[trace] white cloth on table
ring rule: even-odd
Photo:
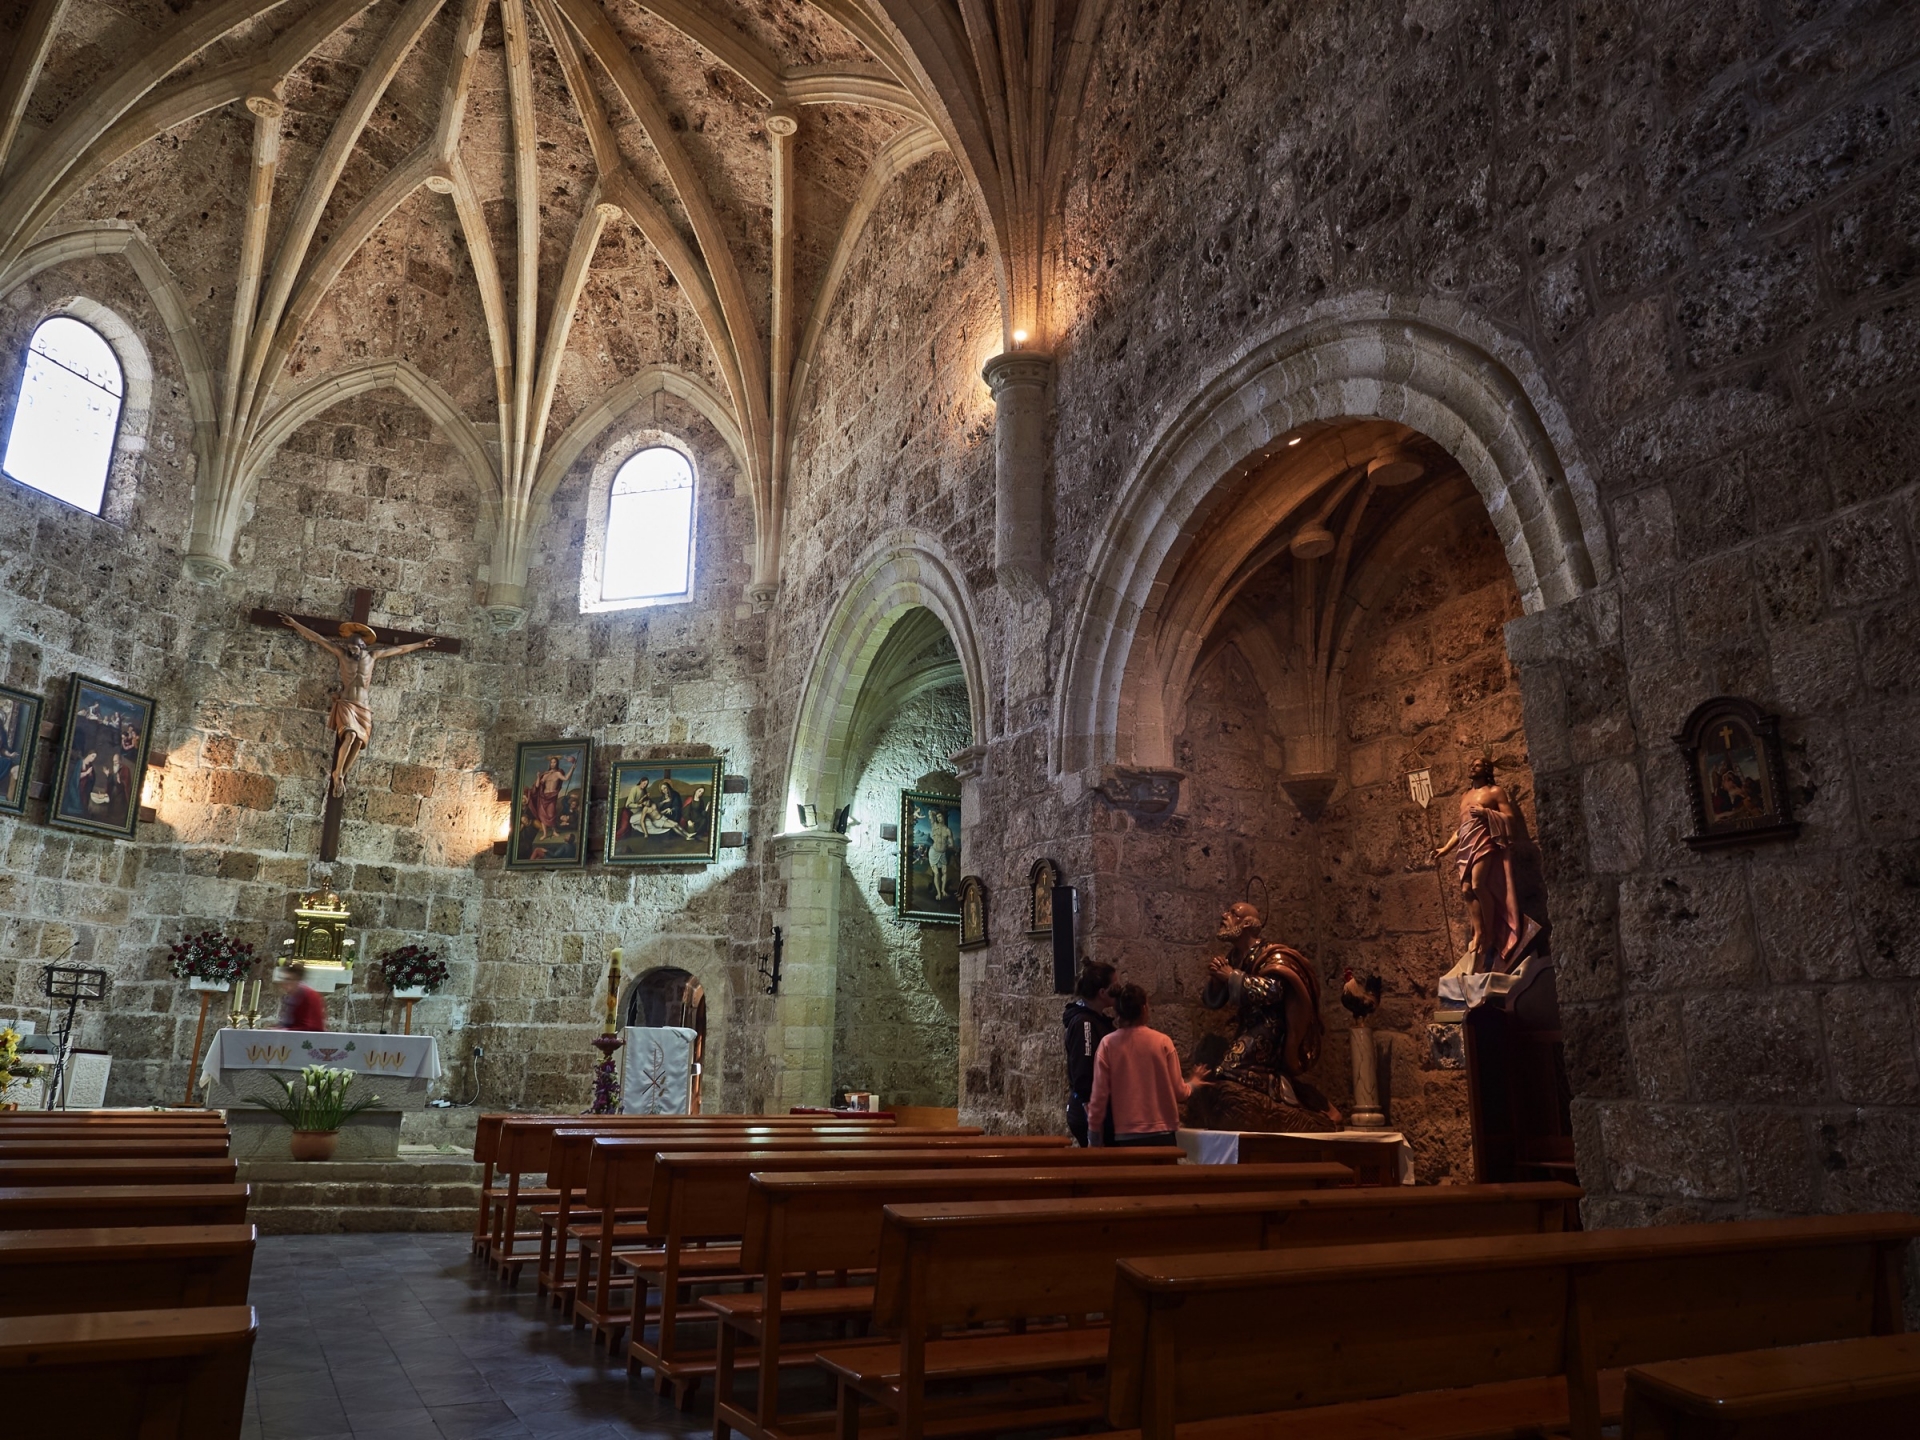
[[[1394,1165],[1396,1182],[1402,1185],[1414,1185],[1413,1152],[1403,1133],[1384,1130],[1363,1130],[1349,1129],[1335,1132],[1279,1132],[1301,1140],[1355,1142],[1395,1146]],[[1189,1161],[1201,1164],[1238,1164],[1241,1135],[1272,1133],[1189,1129],[1183,1128],[1176,1133]]]
[[[628,1114],[682,1115],[690,1113],[696,1032],[686,1027],[627,1027],[624,1032],[625,1046],[621,1112]]]
[[[214,1035],[200,1074],[202,1084],[217,1084],[228,1072],[250,1070],[298,1071],[311,1064],[365,1075],[432,1080],[440,1078],[442,1069],[436,1037],[429,1035],[388,1035],[223,1028]]]

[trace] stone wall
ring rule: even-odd
[[[958,933],[956,927],[903,922],[878,891],[881,877],[897,877],[901,842],[882,839],[881,826],[899,824],[901,790],[915,788],[955,789],[950,757],[967,746],[970,737],[965,691],[951,686],[926,690],[906,701],[880,730],[853,791],[852,816],[840,902],[839,968],[836,988],[833,1090],[873,1090],[884,1104],[951,1106],[957,1104],[959,980]],[[970,838],[963,833],[962,870],[971,870]]]

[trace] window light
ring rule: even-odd
[[[624,463],[613,479],[609,501],[603,553],[601,600],[611,602],[679,596],[690,592],[694,481],[692,466],[678,450],[658,445],[638,452]]]
[[[124,395],[124,379],[118,360],[108,342],[93,328],[71,317],[57,316],[42,322],[32,337],[1,467],[8,477],[91,513],[101,512]]]

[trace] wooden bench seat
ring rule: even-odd
[[[0,1165],[0,1189],[40,1186],[161,1185],[170,1184],[197,1185],[233,1183],[237,1176],[237,1163],[230,1158],[200,1157],[190,1158],[144,1158],[76,1159],[36,1159],[8,1161]]]
[[[837,1434],[857,1435],[865,1400],[907,1440],[929,1433],[929,1424],[961,1409],[986,1428],[1018,1429],[1085,1421],[1099,1414],[1098,1394],[1084,1370],[1100,1368],[1072,1351],[1066,1362],[1036,1345],[1026,1376],[1058,1376],[1051,1398],[1034,1389],[1014,1397],[992,1425],[976,1413],[982,1397],[929,1400],[926,1348],[941,1332],[985,1323],[1018,1328],[1063,1321],[1083,1325],[1112,1306],[1114,1264],[1124,1256],[1189,1254],[1202,1245],[1227,1265],[1253,1263],[1259,1250],[1305,1251],[1362,1237],[1420,1236],[1500,1236],[1509,1245],[1548,1238],[1562,1227],[1579,1190],[1559,1183],[1414,1189],[1404,1187],[887,1206],[884,1213],[873,1319],[875,1330],[893,1336],[884,1361],[875,1346],[822,1350],[818,1362],[840,1383]],[[943,1348],[944,1375],[964,1378],[964,1360]],[[993,1373],[1004,1376],[1011,1361],[1002,1357]]]
[[[223,1157],[229,1152],[228,1137],[223,1133],[211,1133],[205,1137],[152,1136],[145,1134],[84,1139],[0,1137],[0,1171],[9,1161],[36,1159],[186,1158]]]
[[[1898,1436],[1920,1430],[1920,1334],[1891,1334],[1666,1362],[1631,1368],[1625,1374],[1623,1440],[1799,1440],[1803,1437],[1850,1437]]]
[[[253,1225],[234,1225],[25,1230],[0,1231],[0,1316],[245,1304],[256,1242]]]
[[[0,1391],[5,1397],[8,1430],[13,1434],[83,1437],[87,1440],[238,1440],[241,1430],[256,1322],[249,1305],[0,1318]]]
[[[624,1136],[594,1138],[590,1149],[585,1204],[602,1215],[602,1232],[590,1268],[583,1263],[575,1288],[574,1325],[589,1327],[594,1341],[612,1348],[629,1324],[631,1286],[616,1285],[613,1257],[617,1247],[607,1237],[618,1215],[651,1202],[654,1157],[663,1151],[714,1154],[774,1154],[782,1151],[826,1155],[899,1152],[910,1149],[926,1151],[924,1163],[938,1163],[940,1157],[979,1147],[984,1140],[976,1131],[914,1131],[895,1126],[873,1133],[819,1133],[801,1136],[754,1137],[709,1137],[679,1141]],[[1071,1143],[1064,1137],[998,1137],[989,1142],[1006,1163],[1019,1163],[1018,1154],[1061,1153]]]
[[[202,1124],[224,1127],[225,1118],[221,1111],[204,1109],[100,1111],[74,1110],[21,1110],[0,1112],[0,1131],[42,1124],[71,1125],[181,1125]]]
[[[846,1277],[870,1275],[878,1262],[884,1209],[888,1203],[964,1203],[997,1199],[1060,1199],[1103,1196],[1329,1188],[1351,1184],[1352,1172],[1339,1165],[1205,1166],[1178,1164],[1179,1150],[1143,1148],[1075,1151],[1084,1161],[1098,1155],[1120,1163],[1057,1165],[1050,1160],[1035,1168],[807,1171],[762,1171],[752,1176],[747,1190],[742,1269],[760,1275],[832,1275],[844,1279],[838,1286],[795,1290],[769,1283],[753,1294],[706,1296],[700,1303],[722,1317],[715,1362],[716,1434],[721,1440],[733,1429],[758,1439],[783,1425],[778,1410],[779,1369],[787,1365],[811,1365],[817,1347],[783,1332],[783,1322],[864,1321],[872,1314],[872,1284],[843,1282]],[[735,1368],[758,1368],[755,1398],[745,1405],[732,1399]]]
[[[24,1126],[0,1126],[0,1142],[11,1143],[54,1140],[183,1139],[230,1138],[230,1131],[225,1125],[187,1124],[159,1124],[139,1126],[110,1126],[49,1123]]]
[[[111,1186],[52,1186],[0,1189],[0,1231],[96,1226],[121,1227],[148,1225],[213,1225],[245,1223],[251,1187],[239,1183],[220,1185]]]
[[[1603,1373],[1630,1365],[1781,1344],[1798,1344],[1898,1331],[1907,1244],[1920,1230],[1920,1216],[1848,1216],[1297,1249],[1265,1254],[1206,1254],[1122,1260],[1114,1298],[1108,1370],[1108,1420],[1150,1439],[1256,1433],[1222,1417],[1251,1417],[1269,1433],[1301,1425],[1339,1434],[1345,1420],[1378,1413],[1378,1403],[1399,1396],[1398,1433],[1409,1438],[1452,1433],[1471,1386],[1560,1381],[1559,1398],[1543,1383],[1533,1430],[1565,1428],[1578,1440],[1597,1440],[1611,1401]],[[1285,1344],[1273,1344],[1274,1317],[1304,1317],[1286,1328]]]

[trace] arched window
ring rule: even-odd
[[[69,316],[55,316],[40,324],[32,337],[1,468],[11,478],[94,514],[101,513],[125,392],[125,377],[113,349],[96,329]]]
[[[678,449],[653,445],[634,454],[617,470],[610,489],[602,553],[600,601],[611,605],[687,595],[691,591],[694,479],[691,463]]]

